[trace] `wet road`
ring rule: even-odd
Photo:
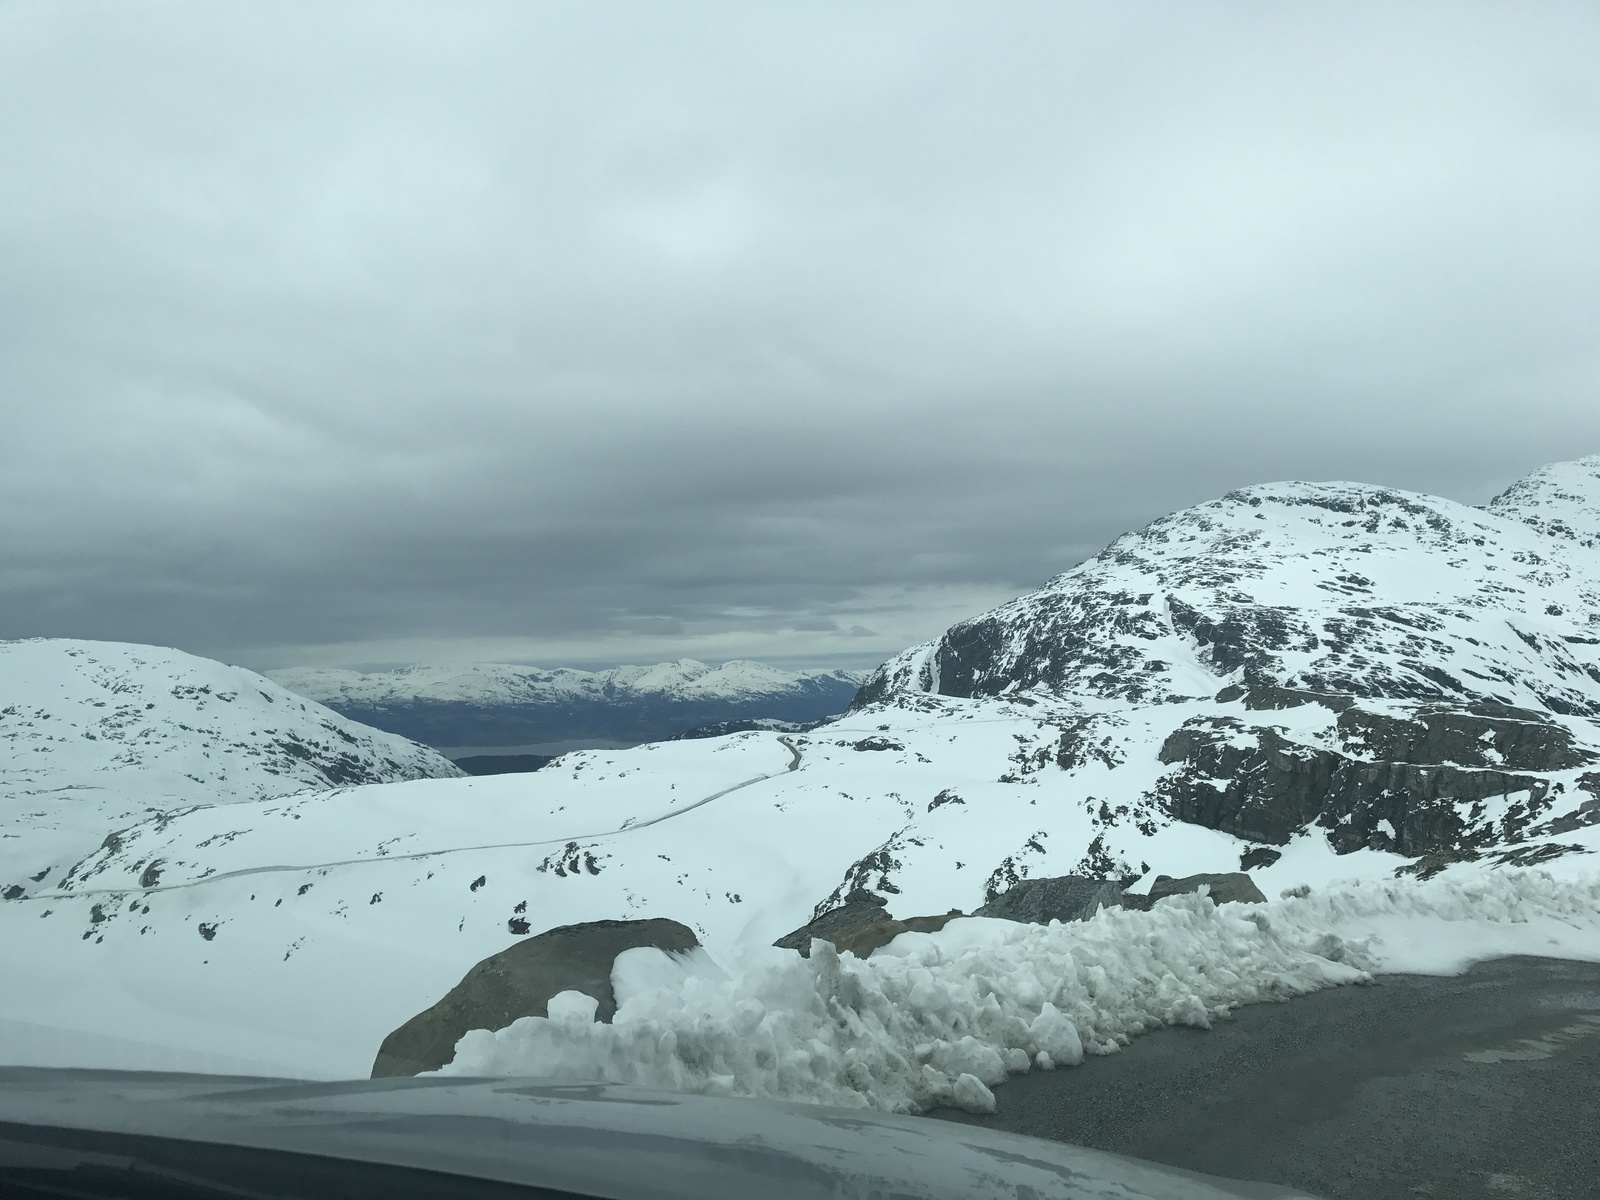
[[[1209,1032],[1172,1028],[1147,1035],[1117,1055],[1086,1060],[1082,1067],[1015,1078],[995,1090],[999,1112],[990,1118],[943,1111],[938,1117],[1090,1146],[1227,1177],[1293,1185],[1333,1200],[1507,1200],[1597,1200],[1600,1196],[1600,965],[1523,958],[1484,963],[1457,977],[1383,976],[1372,986],[1335,989],[1290,1001],[1244,1008]]]

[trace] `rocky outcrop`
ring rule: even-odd
[[[1336,727],[1347,752],[1367,759],[1415,764],[1447,764],[1489,770],[1549,772],[1572,769],[1589,763],[1593,756],[1576,745],[1571,730],[1540,712],[1480,701],[1461,708],[1418,706],[1405,717],[1375,713],[1350,706],[1340,713]]]
[[[1199,716],[1184,723],[1161,745],[1159,760],[1178,767],[1159,782],[1152,797],[1173,817],[1267,845],[1282,845],[1306,825],[1321,825],[1339,853],[1366,847],[1416,857],[1518,842],[1534,831],[1565,785],[1526,772],[1559,772],[1594,761],[1594,753],[1578,745],[1568,727],[1534,711],[1484,703],[1458,707],[1419,704],[1399,712],[1364,709],[1352,698],[1289,693],[1278,688],[1218,698],[1244,699],[1247,708],[1274,709],[1314,702],[1337,712],[1328,746],[1299,743],[1271,725],[1250,725],[1234,715]],[[1506,806],[1489,802],[1514,797]]]
[[[832,943],[839,952],[850,952],[863,959],[904,932],[936,932],[951,920],[964,915],[958,909],[939,915],[913,917],[898,921],[889,913],[884,899],[862,888],[857,888],[848,895],[843,904],[821,914],[808,923],[774,942],[777,947],[796,950],[808,958],[812,939],[818,939]]]
[[[1267,899],[1248,874],[1236,873],[1204,873],[1178,878],[1163,875],[1157,877],[1146,895],[1126,893],[1121,896],[1122,907],[1148,911],[1157,901],[1170,896],[1197,892],[1201,886],[1206,886],[1211,899],[1217,904],[1236,902],[1247,903],[1264,903]]]
[[[1584,801],[1574,810],[1539,826],[1532,832],[1537,836],[1546,836],[1574,832],[1580,829],[1600,824],[1600,772],[1591,772],[1580,776],[1577,782],[1580,790],[1588,792],[1591,798]]]
[[[411,1075],[438,1069],[452,1060],[458,1039],[472,1029],[502,1029],[524,1016],[546,1016],[549,999],[566,990],[579,991],[599,1001],[595,1019],[609,1023],[617,1008],[610,975],[615,957],[624,950],[646,946],[680,954],[700,944],[692,931],[674,920],[656,919],[636,921],[601,921],[559,927],[523,941],[478,963],[441,1000],[385,1037],[372,1068],[372,1078]]]
[[[1069,876],[1023,879],[976,910],[973,915],[1011,920],[1026,923],[1047,924],[1053,920],[1067,922],[1088,920],[1101,908],[1118,906],[1123,895],[1124,884],[1119,881],[1069,875]]]

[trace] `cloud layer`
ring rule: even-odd
[[[1036,583],[1153,516],[1248,482],[1352,477],[1479,501],[1541,463],[1600,449],[1600,18],[1592,6],[1047,4],[174,4],[9,4],[0,19],[0,636],[67,635],[161,642],[262,667],[484,657],[594,665],[680,655],[864,664]]]

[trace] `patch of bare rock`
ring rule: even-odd
[[[475,965],[442,999],[386,1036],[372,1068],[372,1078],[411,1075],[440,1068],[453,1059],[457,1041],[471,1029],[499,1030],[526,1016],[546,1016],[549,999],[565,990],[579,991],[598,1000],[597,1019],[609,1022],[617,1007],[610,976],[615,957],[627,948],[652,947],[679,954],[700,945],[691,929],[671,919],[600,921],[558,927],[519,942]]]

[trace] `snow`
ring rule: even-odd
[[[1591,549],[1600,543],[1600,454],[1577,460],[1547,465],[1521,480],[1490,502],[1489,511],[1535,526],[1550,536],[1569,539]]]
[[[1208,1028],[1234,1007],[1369,980],[1373,971],[1452,972],[1495,954],[1551,954],[1600,962],[1600,878],[1562,883],[1541,872],[1510,871],[1479,880],[1346,885],[1261,905],[1215,905],[1205,894],[1173,897],[1144,912],[1103,909],[1087,922],[1041,926],[977,918],[955,920],[936,934],[907,933],[865,960],[813,941],[809,960],[789,950],[753,951],[722,965],[702,951],[677,959],[648,948],[619,955],[612,974],[619,1007],[612,1024],[595,1023],[593,1001],[570,992],[552,1001],[549,1018],[527,1017],[502,1030],[469,1032],[444,1075],[528,1075],[905,1111],[950,1105],[975,1112],[994,1111],[993,1089],[1015,1072],[1075,1065],[1088,1054],[1110,1054],[1150,1029],[1174,1024]]]
[[[770,943],[806,921],[818,903],[860,882],[887,896],[897,917],[977,908],[996,878],[1072,874],[1097,839],[1107,857],[1148,876],[1235,869],[1246,844],[1226,834],[1176,821],[1142,799],[1166,771],[1154,749],[1187,716],[1220,711],[1214,703],[1143,707],[922,697],[914,705],[858,713],[805,736],[763,732],[568,755],[535,774],[379,784],[187,807],[128,825],[114,846],[95,851],[63,886],[52,876],[0,907],[0,956],[8,985],[0,991],[0,1060],[149,1066],[168,1061],[252,1061],[254,1071],[325,1078],[366,1076],[382,1037],[453,988],[469,967],[528,933],[589,920],[665,917],[685,922],[731,975],[767,963],[779,981],[806,967],[771,968]],[[1337,856],[1318,829],[1296,838],[1274,866],[1252,872],[1268,897],[1304,882],[1318,895],[1343,878],[1383,884],[1406,859],[1372,850]],[[1108,754],[1069,771],[1035,758],[1041,748],[1053,754],[1064,720],[1088,715]],[[1332,718],[1320,705],[1256,714],[1227,709],[1312,739]],[[1548,866],[1556,879],[1579,879],[1594,854],[1572,854]],[[1368,917],[1316,931],[1359,942]],[[1600,826],[1560,837],[1600,851]],[[1460,864],[1440,879],[1476,878],[1477,864]],[[1117,912],[1128,930],[1146,929],[1142,914]],[[63,1032],[52,1042],[36,1035],[43,1025]],[[785,737],[803,753],[794,771]],[[1569,786],[1568,809],[1587,796]],[[156,886],[140,883],[159,861]]]
[[[1160,1022],[1214,1020],[1217,1009],[1391,970],[1458,970],[1478,956],[1524,953],[1593,957],[1600,825],[1581,825],[1589,768],[1534,773],[1552,789],[1540,821],[1575,825],[1548,840],[1575,850],[1535,871],[1460,862],[1427,883],[1393,876],[1409,860],[1374,848],[1337,855],[1320,828],[1306,828],[1252,876],[1272,902],[1250,910],[1180,899],[1058,930],[958,919],[936,935],[909,935],[864,961],[776,952],[770,944],[858,885],[886,896],[896,917],[972,910],[1016,879],[1079,873],[1176,876],[1237,869],[1248,842],[1176,819],[1151,797],[1171,770],[1159,750],[1185,721],[1220,721],[1239,746],[1269,728],[1298,744],[1360,757],[1322,703],[1262,712],[1215,696],[1244,673],[1175,619],[1187,604],[1214,622],[1237,620],[1264,676],[1289,686],[1341,680],[1374,695],[1361,707],[1406,716],[1438,689],[1415,665],[1444,661],[1466,693],[1480,687],[1564,723],[1580,748],[1600,745],[1600,599],[1594,550],[1576,534],[1599,487],[1567,463],[1481,510],[1357,485],[1269,485],[1173,515],[996,615],[1000,666],[1060,661],[1053,680],[994,680],[1004,697],[937,695],[966,669],[931,643],[900,657],[907,673],[877,701],[805,735],[768,731],[566,755],[535,774],[460,779],[432,752],[348,722],[247,672],[168,651],[94,643],[0,643],[1,829],[0,976],[0,1061],[142,1066],[224,1063],[227,1069],[329,1078],[366,1076],[382,1037],[445,994],[472,965],[530,933],[590,920],[670,917],[691,926],[707,949],[685,961],[619,959],[619,1022],[594,1027],[577,997],[564,997],[541,1032],[478,1038],[462,1055],[555,1056],[568,1068],[720,1088],[906,1107],[948,1102],[980,1107],[1004,1074],[1099,1052]],[[656,686],[766,686],[765,667],[682,663],[617,677]],[[469,695],[500,677],[490,667],[462,669],[439,693]],[[334,787],[325,770],[343,746],[370,783]],[[1283,639],[1251,622],[1286,613]],[[778,1057],[761,1060],[747,1024]],[[1062,766],[1065,734],[1081,751]],[[1486,821],[1516,797],[1483,805]]]
[[[72,862],[98,848],[110,832],[144,819],[201,804],[215,805],[275,798],[340,782],[373,782],[462,775],[459,769],[432,750],[352,722],[251,672],[165,648],[63,639],[0,642],[0,887],[24,882],[45,871],[57,879]]]

